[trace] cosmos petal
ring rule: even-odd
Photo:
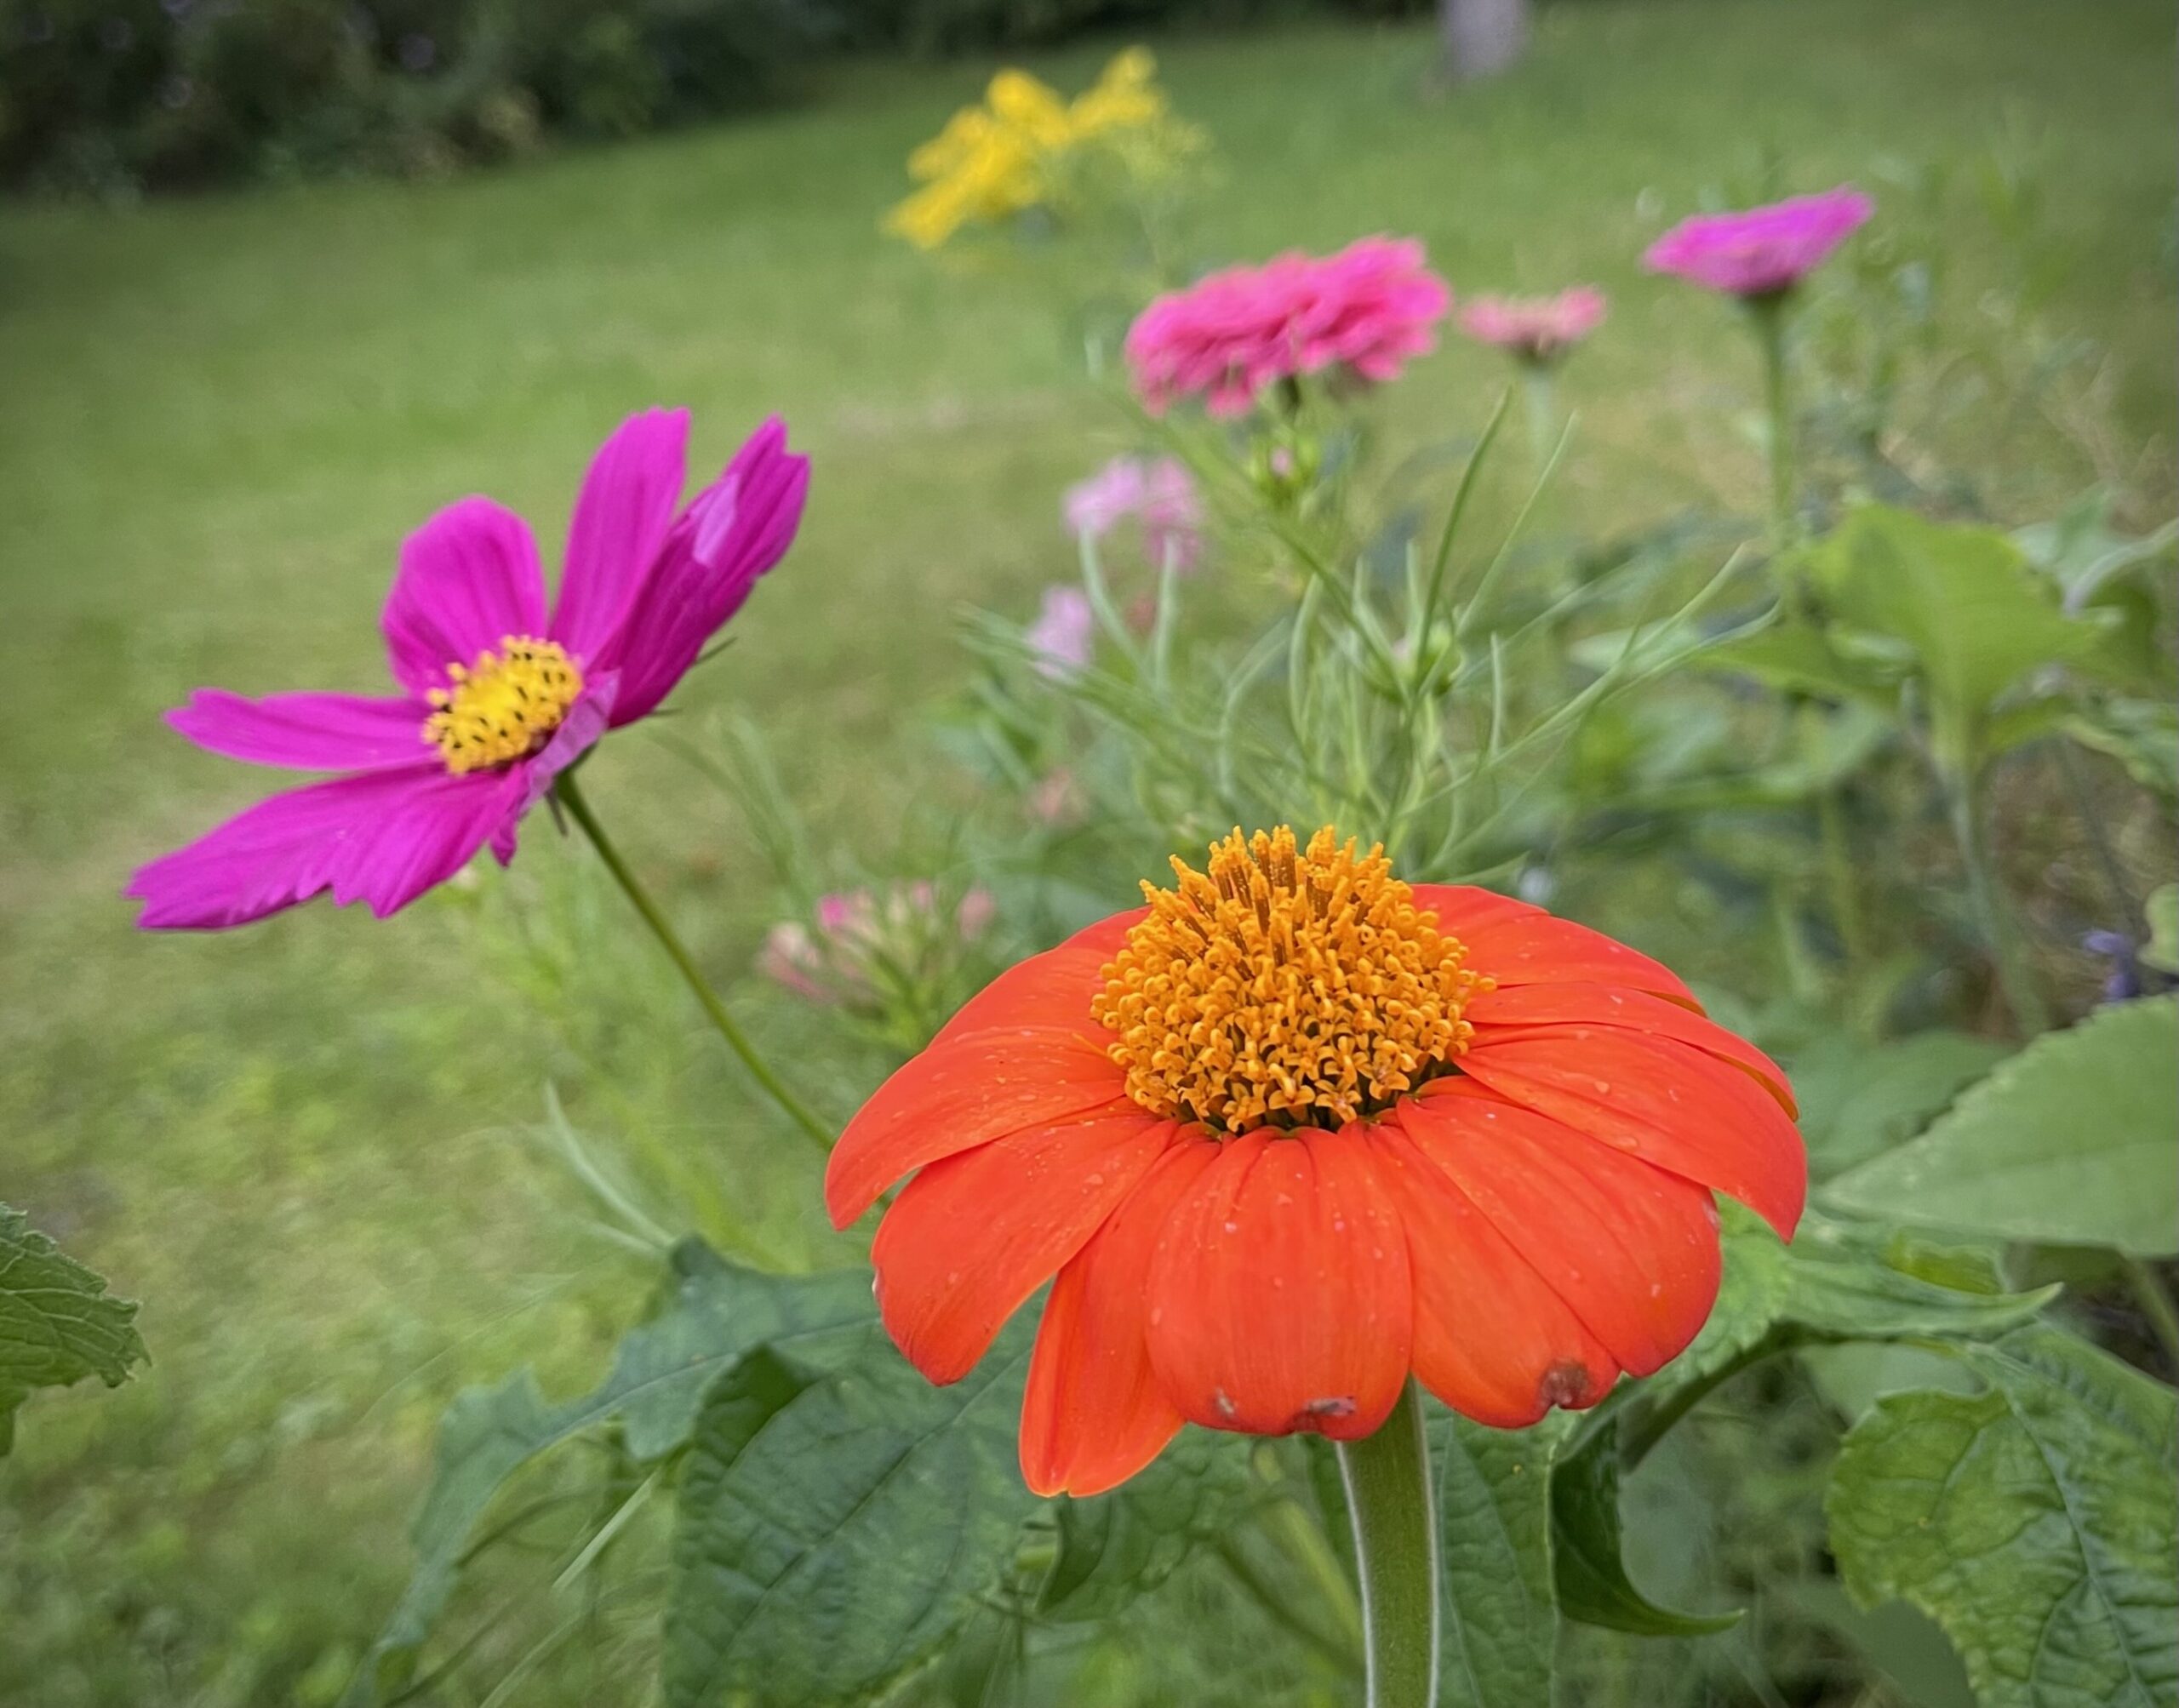
[[[1337,1439],[1357,1439],[1379,1428],[1396,1402],[1409,1372],[1413,1307],[1408,1240],[1391,1198],[1376,1178],[1370,1151],[1341,1135],[1309,1130],[1267,1139],[1260,1130],[1228,1140],[1169,1218],[1150,1270],[1149,1358],[1160,1385],[1184,1417],[1208,1426],[1263,1435],[1311,1431]]]
[[[523,519],[488,499],[471,496],[440,511],[403,542],[394,583],[381,619],[392,676],[414,695],[446,686],[449,664],[472,664],[480,652],[498,649],[507,636],[542,636],[546,624],[542,575],[534,538]]]
[[[602,445],[587,471],[573,512],[558,598],[551,620],[551,636],[583,665],[605,662],[621,622],[655,567],[672,522],[685,478],[689,414],[686,409],[651,408],[628,417]]]
[[[1030,1366],[1019,1438],[1024,1481],[1038,1494],[1095,1495],[1123,1482],[1154,1458],[1184,1421],[1156,1380],[1146,1344],[1149,1296],[1144,1279],[1172,1208],[1220,1156],[1218,1142],[1184,1131],[1159,1154],[1130,1193],[1077,1255],[1060,1271],[1045,1307]]]
[[[1171,1139],[1175,1128],[1130,1105],[1121,1113],[1014,1134],[926,1166],[906,1185],[881,1223],[872,1253],[881,1317],[902,1353],[934,1384],[952,1383],[970,1369],[1013,1312],[1076,1253],[1128,1195]]]
[[[125,893],[146,903],[137,923],[144,928],[212,929],[249,923],[329,890],[338,905],[363,900],[380,918],[390,915],[459,870],[522,810],[523,769],[451,775],[435,762],[409,769],[368,773],[307,785],[262,801],[187,846],[151,862],[136,871]]]
[[[1768,1055],[1729,1031],[1679,1003],[1637,991],[1583,984],[1536,984],[1507,986],[1479,992],[1469,1000],[1463,1014],[1476,1027],[1478,1042],[1509,1042],[1518,1037],[1556,1037],[1577,1048],[1593,1025],[1611,1026],[1668,1037],[1742,1067],[1763,1083],[1790,1116],[1797,1112],[1787,1075]]]
[[[1790,1238],[1804,1204],[1807,1160],[1799,1133],[1774,1097],[1751,1075],[1697,1048],[1663,1037],[1600,1027],[1576,1048],[1547,1036],[1475,1043],[1460,1059],[1463,1073],[1507,1099],[1691,1181],[1735,1197],[1755,1210],[1784,1238]],[[1421,1097],[1463,1094],[1456,1077],[1430,1082]]]
[[[844,1228],[861,1215],[889,1185],[914,1169],[1014,1133],[1090,1115],[1123,1099],[1124,1074],[1110,1059],[1071,1031],[1049,1027],[1015,1027],[965,1034],[934,1045],[895,1071],[850,1122],[831,1153],[825,1179],[826,1202],[835,1226]]]
[[[1476,1092],[1409,1101],[1391,1117],[1553,1288],[1625,1369],[1636,1375],[1650,1374],[1684,1349],[1708,1317],[1720,1282],[1721,1259],[1716,1210],[1707,1190],[1488,1094]]]
[[[1347,1129],[1374,1149],[1381,1179],[1409,1234],[1415,1302],[1412,1363],[1415,1378],[1449,1407],[1487,1426],[1514,1429],[1535,1423],[1555,1405],[1578,1409],[1600,1401],[1617,1379],[1620,1368],[1603,1345],[1516,1248],[1423,1152],[1401,1125],[1387,1123]]]
[[[383,698],[311,691],[278,693],[255,700],[222,689],[200,688],[193,692],[186,705],[166,714],[168,723],[202,749],[243,762],[310,771],[359,772],[410,768],[433,757],[434,750],[423,734],[430,707],[407,696]]]

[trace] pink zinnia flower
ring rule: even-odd
[[[1027,631],[1027,639],[1037,655],[1037,668],[1043,675],[1055,678],[1069,676],[1087,665],[1092,654],[1095,631],[1095,613],[1086,593],[1078,586],[1062,585],[1049,587],[1044,595],[1039,616]]]
[[[1186,466],[1173,457],[1148,459],[1115,457],[1095,475],[1067,489],[1063,506],[1067,528],[1076,538],[1099,540],[1130,517],[1139,522],[1145,558],[1161,569],[1169,563],[1180,574],[1192,570],[1200,559],[1202,508],[1196,486]]]
[[[1601,323],[1607,310],[1604,294],[1592,287],[1578,285],[1549,297],[1527,298],[1486,296],[1472,299],[1461,307],[1457,319],[1463,332],[1478,341],[1506,349],[1524,362],[1541,363],[1554,362]]]
[[[383,918],[458,871],[487,844],[503,865],[512,857],[520,819],[606,730],[643,718],[657,706],[793,540],[807,491],[808,460],[786,453],[784,423],[768,420],[714,482],[676,514],[685,474],[688,412],[651,409],[624,422],[594,458],[575,508],[558,599],[548,617],[537,546],[523,520],[486,498],[469,497],[440,511],[405,542],[382,621],[397,694],[383,698],[302,691],[252,700],[221,689],[199,689],[168,721],[200,747],[249,763],[347,774],[273,797],[135,873],[126,893],[146,902],[139,924],[155,928],[218,928],[248,923],[330,890],[336,905],[362,900]]]
[[[1770,296],[1790,289],[1827,257],[1875,211],[1871,199],[1850,186],[1743,211],[1691,216],[1656,240],[1644,257],[1650,271],[1674,274],[1717,291],[1747,298]]]
[[[1283,380],[1335,368],[1374,383],[1393,380],[1409,358],[1434,348],[1433,326],[1451,306],[1450,288],[1426,266],[1422,245],[1415,241],[1373,236],[1324,259],[1290,252],[1260,267],[1238,267],[1208,276],[1192,286],[1153,300],[1130,328],[1125,347],[1136,391],[1152,414],[1161,414],[1176,400],[1200,395],[1213,417],[1236,417],[1248,413],[1264,388]]]

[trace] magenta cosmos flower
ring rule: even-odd
[[[1285,254],[1259,267],[1237,267],[1208,276],[1188,288],[1158,298],[1133,323],[1124,345],[1136,391],[1152,414],[1162,414],[1176,401],[1198,396],[1214,417],[1238,417],[1249,412],[1263,390],[1278,381],[1333,368],[1379,384],[1396,378],[1407,360],[1435,347],[1434,325],[1449,310],[1453,297],[1444,281],[1427,267],[1420,242],[1381,237],[1364,237],[1329,258]]]
[[[1789,290],[1827,258],[1875,211],[1871,199],[1850,186],[1747,210],[1690,217],[1656,240],[1644,257],[1650,271],[1673,274],[1718,291],[1745,298],[1767,297]]]
[[[1607,309],[1604,294],[1593,287],[1577,286],[1544,298],[1485,296],[1470,299],[1461,308],[1457,319],[1462,331],[1478,341],[1507,350],[1522,361],[1540,363],[1555,361],[1601,324]]]
[[[302,691],[253,700],[220,689],[199,689],[168,721],[201,748],[253,763],[346,774],[273,797],[136,872],[126,893],[146,903],[138,923],[150,928],[216,928],[243,924],[329,891],[339,905],[361,900],[383,918],[459,871],[483,846],[508,862],[521,818],[606,730],[643,718],[658,705],[793,540],[807,491],[808,460],[786,452],[784,423],[769,419],[683,510],[688,412],[653,409],[629,419],[600,448],[576,500],[557,601],[548,614],[537,546],[523,519],[488,499],[471,496],[440,511],[405,542],[382,621],[397,694],[383,698]]]

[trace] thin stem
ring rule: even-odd
[[[2165,1355],[2169,1370],[2179,1374],[2179,1310],[2163,1279],[2153,1266],[2135,1257],[2122,1257],[2122,1265],[2137,1302]]]
[[[1540,471],[1549,460],[1553,443],[1556,418],[1553,371],[1550,364],[1542,361],[1526,361],[1522,365],[1524,408],[1533,466]]]
[[[1793,430],[1786,337],[1787,309],[1782,295],[1751,299],[1748,306],[1757,328],[1764,361],[1770,473],[1770,515],[1774,548],[1782,550],[1790,541],[1793,528],[1795,493]]]
[[[690,953],[654,900],[642,886],[582,796],[571,771],[563,771],[554,781],[553,794],[587,837],[611,874],[661,944],[718,1032],[755,1081],[821,1150],[829,1152],[835,1136],[785,1085],[762,1059],[701,973]]]
[[[1752,1367],[1782,1351],[1787,1341],[1779,1334],[1773,1332],[1713,1370],[1674,1389],[1662,1400],[1627,1418],[1621,1424],[1618,1447],[1622,1470],[1631,1472],[1688,1413],[1714,1391]]]
[[[1953,836],[1965,870],[1970,906],[1977,928],[1993,959],[2000,988],[2016,1028],[2024,1037],[2033,1037],[2050,1029],[2052,1019],[2032,973],[2020,952],[2018,941],[2006,912],[1982,830],[1982,806],[1972,755],[1946,768],[1945,788]]]
[[[1353,1528],[1367,1639],[1367,1708],[1431,1708],[1435,1700],[1438,1640],[1438,1561],[1429,1460],[1419,1391],[1410,1378],[1392,1414],[1375,1434],[1358,1441],[1340,1442],[1338,1452]]]

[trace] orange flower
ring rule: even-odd
[[[1055,1275],[1031,1362],[1020,1441],[1024,1477],[1039,1494],[1108,1490],[1147,1464],[1186,1421],[1249,1433],[1364,1437],[1384,1422],[1409,1376],[1478,1422],[1510,1428],[1602,1399],[1621,1372],[1651,1373],[1687,1345],[1713,1308],[1721,1266],[1713,1190],[1742,1201],[1790,1237],[1805,1197],[1805,1161],[1786,1077],[1764,1054],[1709,1020],[1665,967],[1594,931],[1480,888],[1401,883],[1383,857],[1320,831],[1304,851],[1284,829],[1216,845],[1204,875],[1174,860],[1178,883],[998,978],[872,1098],[842,1135],[826,1172],[827,1208],[844,1228],[912,1170],[872,1248],[882,1318],[905,1354],[934,1383],[964,1375],[1015,1310]]]

